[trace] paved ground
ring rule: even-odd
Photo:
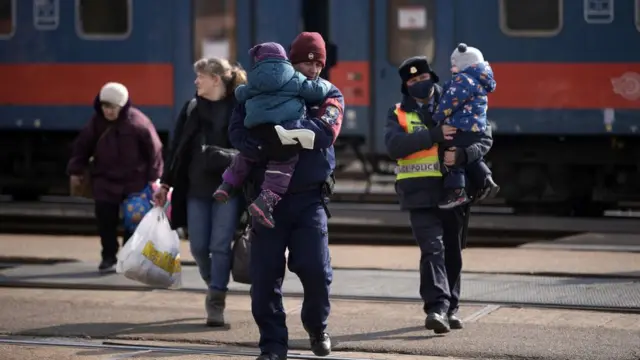
[[[3,355],[3,360],[54,360],[69,359],[90,360],[155,359],[164,358],[180,360],[198,360],[207,359],[243,360],[251,359],[255,357],[243,356],[217,355],[213,354],[182,355],[172,351],[145,351],[131,350],[78,348],[42,346],[0,345],[0,351]],[[336,351],[331,355],[335,357],[365,359],[375,360],[380,359],[409,360],[466,360],[461,358],[391,354]],[[127,340],[127,344],[141,344],[149,346],[187,347],[191,349],[215,350],[236,350],[240,352],[255,352],[255,348],[250,348],[209,345],[196,345],[188,343],[152,341],[137,341]],[[41,338],[34,338],[26,337],[30,340],[41,340]]]
[[[522,248],[471,248],[464,251],[464,271],[469,272],[538,273],[558,273],[635,276],[640,277],[640,252],[600,251],[583,251],[559,250],[552,248],[541,249],[521,247]],[[99,240],[95,237],[66,236],[18,235],[1,234],[0,239],[0,259],[10,257],[45,258],[64,258],[85,261],[98,261],[100,252]],[[367,246],[331,245],[332,263],[337,268],[379,269],[400,270],[418,270],[419,251],[415,246]],[[187,241],[182,241],[182,256],[185,261],[193,261]]]
[[[570,359],[637,360],[640,355],[640,315],[630,315],[592,312],[468,306],[461,308],[461,317],[466,320],[466,329],[443,336],[436,336],[422,328],[423,318],[419,304],[414,304],[353,301],[334,301],[330,328],[337,351],[402,353],[409,355],[449,356],[461,358],[498,359]],[[203,294],[163,291],[141,292],[11,289],[1,289],[0,294],[0,333],[6,335],[75,337],[105,339],[185,342],[223,346],[243,346],[254,347],[258,335],[249,310],[249,299],[244,296],[231,296],[228,301],[228,319],[230,327],[219,330],[212,330],[202,326],[203,308]],[[4,346],[1,350],[4,359],[61,359],[65,356],[114,358],[112,354],[91,350],[58,349],[59,357],[53,357],[53,352],[32,348],[20,348]],[[290,341],[293,351],[307,353],[308,342],[299,322],[300,301],[288,298],[285,302],[290,330]],[[377,358],[402,359],[395,355]],[[345,356],[359,357],[363,355],[341,354]]]

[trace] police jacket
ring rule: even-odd
[[[314,150],[308,150],[304,149],[299,151],[299,159],[289,185],[289,193],[299,192],[312,188],[319,188],[333,172],[335,165],[335,154],[333,145],[340,132],[342,123],[344,104],[344,97],[337,87],[330,85],[330,89],[324,101],[316,108],[311,108],[308,118],[289,123],[284,127],[288,129],[308,129],[315,133]],[[248,179],[259,188],[264,178],[266,159],[262,156],[260,143],[243,124],[246,111],[244,104],[240,104],[234,109],[229,126],[229,138],[233,147],[237,149],[246,156],[261,160],[256,163]]]
[[[445,142],[440,126],[432,119],[432,115],[426,106],[422,107],[410,96],[404,96],[401,103],[390,108],[385,129],[385,142],[388,155],[395,160],[399,160],[398,173],[395,187],[398,194],[401,207],[404,210],[435,207],[443,195],[443,178],[440,172],[443,149],[438,148],[438,144]],[[478,160],[488,152],[492,145],[491,128],[487,127],[485,134],[481,141],[471,145],[465,149],[459,149],[455,160],[461,165]],[[412,119],[419,119],[420,124],[414,128],[412,132],[406,131],[406,125]],[[435,85],[435,103],[437,104],[442,93],[442,87]],[[420,166],[413,164],[418,161],[431,158],[436,157],[433,164],[423,162]],[[405,127],[398,115],[403,113],[407,114],[404,118]]]

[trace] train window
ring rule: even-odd
[[[12,37],[15,31],[16,21],[16,0],[0,0],[0,39]]]
[[[132,5],[131,0],[76,0],[76,20],[77,32],[81,37],[89,39],[121,39],[126,38],[130,34],[132,22]]]
[[[423,54],[432,62],[435,55],[435,17],[436,11],[435,6],[436,0],[389,0],[388,4],[387,19],[388,32],[387,37],[387,43],[388,59],[392,64],[397,65],[401,64],[404,59],[419,54]]]
[[[194,18],[194,38],[193,51],[194,61],[203,57],[219,57],[228,59],[234,63],[236,60],[236,18],[235,14],[236,4],[236,0],[221,0],[217,1],[205,0],[193,0]]]
[[[500,0],[500,27],[504,33],[513,36],[553,36],[558,34],[562,28],[563,6],[563,0],[537,0],[533,1],[511,0]]]

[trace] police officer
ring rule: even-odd
[[[482,142],[464,149],[439,152],[439,145],[455,136],[456,129],[449,126],[436,124],[431,117],[443,90],[438,84],[438,77],[431,68],[426,57],[413,57],[404,61],[399,68],[401,80],[402,102],[390,108],[385,131],[385,141],[388,153],[397,163],[396,187],[402,210],[408,210],[413,233],[421,251],[420,266],[420,295],[424,302],[424,310],[426,314],[425,328],[439,334],[463,327],[462,321],[455,315],[458,309],[462,263],[462,245],[466,236],[465,229],[469,214],[469,205],[446,210],[438,209],[437,204],[443,195],[443,181],[440,159],[447,165],[472,162],[485,155],[492,145],[490,129]]]
[[[286,267],[285,250],[289,249],[288,266],[291,271],[297,274],[304,288],[304,295],[301,313],[302,323],[309,336],[311,351],[318,356],[327,356],[331,351],[331,340],[326,331],[330,309],[329,291],[332,280],[332,273],[328,243],[326,196],[335,166],[335,158],[333,145],[341,129],[344,105],[343,94],[332,84],[324,101],[315,108],[310,108],[309,117],[295,122],[291,128],[306,129],[315,132],[314,149],[300,151],[298,161],[287,192],[274,209],[273,214],[276,224],[275,228],[268,228],[254,221],[251,235],[252,239],[250,272],[252,281],[251,294],[253,315],[260,332],[259,346],[262,352],[257,360],[279,360],[287,358],[288,346],[288,332],[286,324],[286,314],[283,308],[281,288]],[[303,32],[291,44],[289,58],[295,69],[311,79],[317,78],[326,64],[326,43],[319,33]],[[243,122],[246,111],[241,103],[234,111],[229,128],[230,141],[239,151],[258,159],[261,155],[260,147],[245,128]],[[255,166],[260,169],[249,179],[259,185],[264,176],[264,166]]]

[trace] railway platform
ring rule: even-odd
[[[457,359],[503,359],[508,358],[637,360],[640,349],[640,249],[635,248],[640,237],[591,234],[590,238],[565,239],[557,243],[533,243],[515,248],[472,248],[465,250],[461,315],[466,324],[465,329],[437,337],[421,328],[424,318],[418,297],[417,248],[402,246],[359,246],[331,245],[335,271],[330,329],[335,347],[334,359]],[[231,282],[227,329],[210,329],[203,326],[203,295],[205,288],[190,257],[187,242],[183,242],[184,269],[182,290],[174,291],[152,289],[124,278],[119,274],[98,275],[99,243],[96,237],[5,235],[0,235],[0,349],[10,359],[77,359],[172,358],[183,359],[220,358],[245,360],[256,354],[257,330],[251,318],[248,286]],[[284,287],[293,358],[312,359],[299,319],[301,286],[294,274],[287,274]]]

